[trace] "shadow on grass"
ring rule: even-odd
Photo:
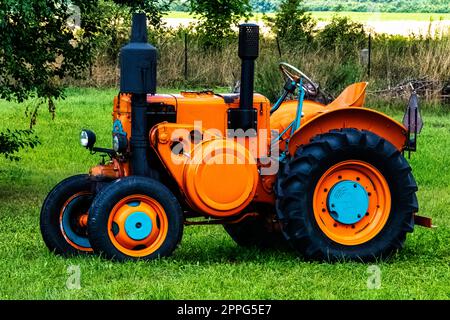
[[[294,251],[288,248],[284,249],[265,249],[254,247],[243,247],[233,244],[228,241],[219,242],[218,240],[213,242],[205,243],[201,246],[198,246],[185,244],[175,252],[174,257],[177,260],[183,261],[187,263],[214,264],[230,264],[253,263],[266,263],[270,261],[275,262],[287,262],[292,261],[301,262],[305,261],[297,255]]]

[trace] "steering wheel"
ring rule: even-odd
[[[285,78],[297,83],[297,85],[300,81],[300,79],[303,79],[302,88],[306,91],[308,95],[315,97],[319,94],[319,85],[313,81],[301,71],[297,68],[285,62],[281,62],[279,65],[281,71],[285,77]]]

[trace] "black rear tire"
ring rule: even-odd
[[[184,222],[182,209],[177,199],[168,188],[154,179],[142,177],[133,176],[119,179],[110,184],[101,190],[95,198],[89,212],[88,231],[90,242],[95,252],[109,259],[117,261],[138,260],[152,260],[157,258],[170,256],[176,248],[181,240],[183,231],[183,224]],[[153,252],[149,254],[140,256],[132,256],[112,241],[111,234],[108,230],[109,229],[108,222],[114,208],[121,200],[134,195],[141,195],[146,196],[157,202],[163,209],[168,221],[168,228],[167,233],[161,245]]]
[[[76,220],[80,214],[87,213],[94,197],[92,183],[87,174],[83,174],[70,177],[62,181],[53,188],[47,196],[41,209],[40,216],[40,228],[43,239],[47,247],[53,252],[60,255],[69,256],[84,253],[90,253],[92,250],[87,237],[87,228],[83,227],[77,226]]]
[[[344,260],[370,261],[389,257],[403,246],[407,233],[413,231],[414,223],[414,215],[418,210],[418,204],[416,195],[417,185],[411,172],[411,168],[401,153],[391,143],[371,132],[352,129],[342,129],[315,136],[308,145],[301,146],[292,157],[280,170],[276,187],[277,199],[276,204],[278,217],[282,223],[283,234],[291,245],[308,259],[329,261]],[[313,203],[313,194],[317,184],[322,175],[332,166],[346,160],[357,160],[366,162],[373,166],[382,173],[388,184],[391,195],[391,210],[387,221],[382,230],[372,239],[364,243],[356,245],[342,245],[330,239],[319,227],[314,216]]]

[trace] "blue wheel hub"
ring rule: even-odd
[[[357,182],[346,180],[336,183],[329,192],[327,202],[328,210],[333,219],[340,223],[350,225],[359,222],[365,215],[369,207],[369,197],[364,187]]]
[[[125,231],[128,236],[132,239],[136,241],[142,240],[146,238],[151,234],[153,226],[151,218],[143,212],[135,212],[130,214],[125,221]]]
[[[86,248],[90,248],[91,246],[89,241],[86,235],[77,228],[74,219],[80,211],[81,213],[90,206],[91,196],[78,196],[69,203],[66,207],[62,215],[61,225],[60,225],[63,231],[70,241],[81,247]]]

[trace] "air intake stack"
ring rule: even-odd
[[[255,65],[255,61],[258,57],[259,53],[259,27],[254,24],[243,24],[239,26],[239,47],[238,54],[242,61],[241,74],[240,104],[240,108],[244,110],[252,110],[253,108],[254,75]]]
[[[242,61],[241,66],[240,106],[240,109],[229,109],[228,114],[228,129],[234,130],[241,129],[245,131],[245,136],[256,134],[257,124],[257,112],[253,107],[254,77],[255,61],[259,54],[259,29],[258,25],[252,24],[241,24],[239,27],[239,43],[238,54]],[[248,129],[254,129],[252,134],[252,130]]]
[[[120,90],[122,93],[141,94],[154,94],[156,91],[156,75],[157,53],[157,49],[148,43],[146,14],[133,14],[131,37],[131,42],[122,48],[120,54]]]
[[[258,25],[252,24],[241,24],[239,27],[239,45],[238,54],[242,61],[241,66],[241,77],[240,100],[240,108],[239,113],[240,123],[239,127],[244,130],[252,129],[256,129],[257,114],[253,108],[254,80],[255,66],[255,61],[258,57],[259,53],[259,29]]]
[[[131,159],[131,170],[133,175],[146,176],[150,175],[151,171],[148,165],[147,156],[149,147],[147,121],[147,94],[156,94],[156,77],[157,49],[148,43],[146,14],[133,14],[131,38],[131,42],[122,48],[120,54],[120,92],[123,93],[131,94],[131,116],[132,122],[130,143]]]

